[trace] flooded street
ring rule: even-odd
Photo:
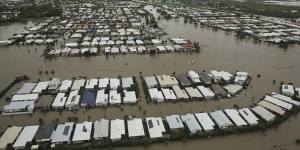
[[[267,93],[279,90],[279,85],[281,81],[287,83],[291,82],[300,87],[300,82],[299,78],[300,70],[300,45],[291,45],[287,50],[271,45],[263,43],[255,44],[250,41],[240,40],[231,33],[227,33],[223,31],[213,31],[209,28],[197,26],[193,24],[184,24],[182,19],[168,21],[163,19],[158,22],[160,26],[165,25],[165,31],[169,34],[160,38],[165,40],[169,38],[180,37],[198,42],[202,48],[201,53],[168,53],[156,55],[131,54],[114,56],[76,57],[58,57],[52,60],[45,60],[41,55],[46,46],[18,46],[0,47],[0,66],[2,70],[0,76],[0,89],[4,89],[17,76],[23,74],[27,75],[32,79],[28,82],[34,82],[39,79],[48,81],[50,77],[57,77],[61,79],[71,79],[74,77],[85,76],[88,78],[130,76],[136,76],[140,86],[141,101],[136,105],[123,105],[123,110],[119,107],[111,106],[104,108],[97,107],[89,110],[74,112],[70,111],[41,113],[38,109],[33,115],[0,116],[0,127],[4,128],[10,125],[28,125],[37,124],[39,118],[43,118],[46,124],[58,118],[60,123],[68,121],[68,117],[77,116],[79,123],[89,119],[92,121],[102,118],[106,118],[110,119],[121,118],[125,115],[133,115],[144,118],[148,116],[164,116],[172,114],[183,114],[189,112],[194,113],[198,112],[211,111],[218,109],[233,108],[234,103],[241,107],[247,107],[260,99]],[[208,72],[213,69],[222,70],[230,72],[235,72],[236,70],[249,72],[253,79],[251,83],[252,87],[241,93],[239,97],[217,101],[201,101],[156,104],[152,103],[146,103],[144,94],[141,86],[140,75],[147,76],[155,74],[167,74],[171,75],[174,71],[179,74],[192,70],[199,72],[205,71]],[[154,144],[147,147],[129,147],[117,148],[126,150],[145,149],[149,150],[160,149],[180,150],[185,149],[241,149],[245,150],[260,149],[284,149],[295,150],[300,148],[294,143],[295,139],[300,138],[299,132],[300,126],[300,114],[281,125],[276,129],[271,129],[264,133],[258,132],[249,133],[236,136],[232,135],[207,139],[188,140],[184,142],[172,142],[161,144]],[[0,26],[0,39],[3,40],[18,31],[24,28],[24,25],[14,24],[9,27],[5,26]],[[38,70],[49,71],[54,70],[56,74],[39,74]],[[15,86],[8,92],[7,96],[17,89],[21,87],[22,83]],[[0,102],[1,110],[3,105],[8,104],[3,97]],[[259,73],[262,78],[256,78]],[[139,104],[143,110],[138,109]],[[195,64],[190,63],[195,60]],[[273,84],[273,80],[277,81]]]

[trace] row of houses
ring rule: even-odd
[[[80,123],[68,122],[61,124],[36,125],[21,127],[13,126],[6,129],[0,139],[0,149],[6,149],[9,143],[15,149],[21,149],[25,148],[27,144],[35,143],[40,144],[47,142],[53,144],[61,144],[65,143],[67,144],[74,143],[89,142],[93,140],[105,140],[118,141],[128,137],[129,139],[133,140],[137,138],[148,138],[152,139],[159,138],[163,138],[168,129],[173,132],[187,128],[191,134],[204,131],[204,132],[208,132],[218,128],[222,130],[235,126],[237,127],[257,125],[259,119],[253,114],[251,110],[247,108],[244,108],[239,110],[233,109],[219,110],[208,113],[205,112],[201,113],[178,115],[174,115],[166,116],[164,119],[160,117],[148,117],[144,119],[138,118],[130,118],[109,120],[105,119],[97,120],[94,122],[87,121]],[[37,147],[34,144],[32,148]]]
[[[185,74],[179,74],[174,77],[167,75],[160,75],[144,77],[145,85],[148,90],[144,93],[148,93],[152,101],[161,102],[169,100],[175,101],[179,100],[200,99],[208,99],[226,97],[230,97],[240,92],[244,87],[248,79],[248,73],[244,72],[236,72],[234,76],[230,73],[222,71],[220,72],[212,69],[210,74],[204,73],[197,73],[194,71],[189,71]]]

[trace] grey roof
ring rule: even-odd
[[[109,120],[103,119],[99,120],[101,121],[95,121],[94,124],[94,134],[93,136],[95,139],[100,138],[104,138],[102,137],[108,138],[109,134]]]
[[[186,74],[178,74],[180,75],[175,75],[175,76],[179,81],[182,86],[187,86],[191,85],[191,82],[188,78]]]
[[[233,124],[229,119],[223,112],[222,110],[217,110],[213,112],[210,112],[210,115],[212,119],[213,119],[220,129],[228,128],[229,126],[233,126]]]
[[[37,83],[24,83],[22,87],[18,90],[16,94],[30,94],[32,90],[33,90]]]
[[[39,100],[36,104],[37,109],[38,108],[43,107],[50,107],[52,103],[54,98],[53,99],[52,95],[42,95]]]
[[[227,93],[220,85],[216,84],[212,84],[211,87],[213,91],[215,94],[215,95],[226,96],[227,94]]]
[[[58,143],[69,142],[71,139],[71,134],[73,130],[74,122],[67,122],[63,124],[59,124],[57,127],[52,139],[52,143]]]
[[[55,130],[56,124],[50,123],[52,124],[44,125],[40,126],[40,127],[37,132],[35,136],[35,140],[38,141],[47,141],[51,140],[51,138],[53,134],[53,133]]]
[[[211,84],[211,78],[208,74],[204,73],[200,73],[198,74],[201,81],[205,84]]]

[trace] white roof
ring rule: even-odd
[[[292,96],[294,95],[295,91],[294,90],[294,86],[292,85],[282,85],[281,89],[282,93]]]
[[[285,102],[273,97],[266,95],[264,99],[264,100],[274,104],[283,108],[289,110],[291,109],[293,105]]]
[[[78,95],[79,90],[73,90],[75,91],[71,91],[65,104],[66,107],[70,107],[77,106],[79,103],[80,99],[80,95]]]
[[[191,98],[202,98],[203,97],[199,90],[197,90],[197,88],[190,87],[186,87],[185,89],[187,93],[188,93]]]
[[[231,119],[235,124],[237,127],[244,126],[248,125],[242,118],[239,114],[239,112],[235,109],[226,109],[224,110],[225,112]]]
[[[56,129],[56,131],[55,131],[51,142],[53,143],[57,143],[68,142],[70,141],[71,133],[72,135],[73,127],[74,123],[72,122],[67,122],[63,124],[59,124]]]
[[[217,110],[213,112],[210,112],[210,115],[212,119],[213,119],[220,129],[228,128],[229,126],[233,126],[232,122],[229,120],[223,112],[222,110]]]
[[[77,140],[77,142],[82,141],[89,141],[91,136],[92,124],[92,122],[84,122],[82,123],[77,123],[75,129],[73,137],[72,142],[76,142]]]
[[[123,91],[125,95],[123,98],[123,102],[126,103],[136,103],[137,101],[136,95],[135,91],[129,91],[123,90]]]
[[[163,101],[164,101],[164,97],[161,91],[160,91],[156,88],[152,88],[147,90],[149,90],[149,93],[152,100],[156,100],[160,102]]]
[[[32,93],[40,93],[44,90],[46,90],[50,82],[51,81],[42,81],[44,82],[39,82],[33,90]]]
[[[120,104],[121,102],[121,96],[118,92],[117,94],[117,90],[110,90],[109,95],[109,104]]]
[[[214,129],[215,124],[206,112],[204,113],[195,113],[196,118],[197,118],[200,123],[202,127],[205,131],[209,131]]]
[[[286,112],[282,109],[284,108],[282,108],[267,101],[263,100],[264,101],[261,101],[257,104],[261,106],[262,106],[267,109],[273,112],[277,113],[281,115],[284,115],[285,113]]]
[[[23,111],[27,110],[28,112],[32,112],[35,107],[35,101],[17,101],[15,102],[11,102],[7,105],[4,106],[3,109],[4,112],[19,112],[21,110],[25,110]]]
[[[39,127],[39,125],[34,125],[36,126],[28,126],[24,127],[24,128],[18,137],[13,146],[15,148],[25,148],[25,147],[27,143],[27,142],[31,142],[33,139]]]
[[[21,131],[22,129],[22,127],[13,126],[8,128],[7,128],[5,132],[3,134],[0,139],[0,149],[6,149],[6,147],[8,144],[12,144],[15,140]]]
[[[251,108],[254,112],[260,116],[265,120],[269,122],[270,121],[274,120],[276,116],[274,115],[263,107],[261,106],[257,106],[253,108]]]
[[[224,85],[224,90],[225,88],[228,92],[232,94],[236,94],[238,91],[242,90],[243,86],[236,84],[230,84],[225,86]]]
[[[142,119],[140,118],[133,118],[135,119],[131,119],[127,120],[128,133],[128,137],[136,137],[145,136],[145,134],[143,126]]]
[[[188,99],[189,97],[187,93],[184,89],[179,89],[181,88],[177,85],[173,85],[172,88],[178,99]]]
[[[52,104],[52,107],[56,108],[59,107],[63,107],[64,106],[67,99],[67,97],[65,97],[65,93],[58,93],[55,98]]]
[[[153,76],[149,76],[151,77],[146,77],[144,78],[146,83],[148,87],[154,87],[158,85],[156,78]]]
[[[174,92],[173,91],[173,90],[167,88],[163,88],[161,89],[166,100],[177,100],[177,98]]]
[[[243,109],[239,109],[239,112],[244,119],[246,120],[249,125],[254,125],[258,124],[258,120],[259,120],[250,110],[249,108],[241,108]]]
[[[94,87],[98,85],[98,79],[89,79],[91,80],[87,80],[86,83],[85,88],[88,89],[94,89]]]
[[[108,103],[108,94],[105,94],[105,89],[101,89],[103,90],[98,90],[95,102],[97,106],[98,104],[101,105],[107,105]]]
[[[202,86],[197,86],[197,87],[203,95],[205,98],[211,98],[215,97],[215,94],[212,92],[210,88]]]
[[[101,78],[100,80],[99,78],[99,82],[98,86],[100,89],[105,88],[108,86],[109,82],[109,78]]]
[[[111,120],[110,133],[110,139],[113,140],[117,140],[121,139],[122,135],[125,135],[125,125],[124,120],[120,119],[114,119],[116,120]]]
[[[78,90],[82,87],[84,87],[85,83],[85,79],[81,79],[77,80],[74,80],[73,84],[71,88],[71,90]]]
[[[61,80],[60,82],[60,79],[56,78],[53,78],[50,82],[48,86],[48,89],[52,90],[56,90],[60,84]]]
[[[110,85],[111,89],[116,90],[120,85],[120,79],[114,78],[110,78]]]
[[[182,122],[183,121],[189,129],[191,133],[196,133],[197,131],[201,131],[202,129],[196,119],[194,115],[192,114],[188,114],[190,113],[183,115],[181,115]]]
[[[193,83],[201,83],[201,81],[200,81],[198,73],[197,73],[193,71],[189,71],[188,74],[189,77]]]
[[[59,91],[67,91],[71,86],[73,81],[71,80],[66,79],[68,80],[63,80],[59,89]]]
[[[163,137],[163,136],[162,132],[163,133],[166,131],[162,121],[161,117],[149,117],[145,119],[147,120],[146,121],[150,137],[151,138],[158,138]]]
[[[133,78],[131,77],[125,77],[127,78],[122,78],[122,88],[130,88],[133,84]]]
[[[181,119],[180,119],[179,115],[169,115],[171,116],[167,116],[165,117],[171,130],[174,129],[180,129],[184,128],[184,126]]]
[[[109,120],[103,119],[99,120],[101,121],[96,120],[94,123],[94,136],[93,134],[94,139],[101,138],[108,138],[109,132]]]
[[[272,92],[271,96],[273,97],[281,100],[292,104],[298,106],[300,105],[300,102],[292,99],[293,98],[284,95],[273,92]]]
[[[15,93],[18,94],[30,94],[31,92],[37,84],[38,83],[24,83],[22,87]]]
[[[156,77],[158,82],[161,86],[162,87],[170,87],[174,85],[178,85],[178,82],[176,78],[174,77],[172,77],[168,75],[157,75]]]
[[[37,94],[24,94],[20,95],[13,95],[11,102],[12,101],[37,101],[39,99],[39,95]]]

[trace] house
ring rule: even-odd
[[[83,107],[87,107],[87,106],[91,107],[95,106],[95,93],[94,93],[90,91],[84,91],[81,102],[81,106]]]
[[[146,122],[150,138],[152,139],[157,138],[162,138],[164,133],[166,132],[164,125],[162,121],[161,117],[147,117],[146,120]]]
[[[56,131],[55,131],[53,136],[52,139],[51,143],[57,144],[68,143],[68,145],[71,141],[71,137],[73,129],[74,123],[75,122],[65,122],[67,123],[57,125]]]
[[[217,110],[209,113],[211,117],[215,122],[220,129],[226,129],[232,126],[233,126],[232,122],[229,120],[223,112],[222,110]]]
[[[131,77],[125,77],[127,78],[123,78],[121,79],[122,83],[122,87],[123,89],[127,89],[132,87],[134,83],[133,82],[133,78]]]
[[[120,119],[114,119],[116,120],[111,120],[110,129],[110,139],[113,141],[117,141],[121,140],[122,136],[125,136],[125,125],[124,120]]]
[[[61,85],[59,89],[60,92],[68,92],[71,87],[71,86],[73,82],[74,81],[70,80],[66,79],[68,80],[63,80],[61,83]]]
[[[275,118],[276,116],[267,110],[263,107],[259,105],[258,106],[251,108],[254,112],[255,113],[265,120],[265,121],[269,122],[275,120]]]
[[[74,80],[73,84],[71,88],[71,90],[81,90],[81,87],[82,89],[85,85],[85,79],[77,79],[79,80]]]
[[[211,91],[211,89],[207,87],[201,86],[197,86],[198,89],[202,94],[205,99],[210,99],[215,97],[215,93]]]
[[[110,80],[110,89],[115,90],[119,89],[117,88],[120,87],[120,79],[116,78],[110,78],[109,82]]]
[[[136,95],[135,91],[131,91],[123,90],[124,95],[123,99],[123,103],[128,103],[126,104],[130,103],[130,104],[138,102],[137,101]]]
[[[172,89],[166,88],[161,88],[163,94],[165,98],[165,100],[167,100],[176,101],[177,99],[176,95],[175,94]]]
[[[229,84],[227,85],[226,85],[223,87],[227,92],[228,93],[232,95],[234,95],[240,92],[241,90],[242,92],[243,86],[236,84]]]
[[[25,126],[14,143],[12,147],[15,149],[25,149],[27,143],[31,143],[39,127],[39,125],[34,125],[36,126]]]
[[[202,113],[195,113],[195,115],[198,121],[201,125],[203,129],[203,130],[207,131],[211,131],[215,129],[214,128],[215,124],[206,112]]]
[[[81,123],[77,123],[75,128],[72,140],[72,142],[77,143],[81,143],[85,141],[90,141],[91,137],[92,125],[94,123],[90,122],[84,121],[86,122]]]
[[[226,109],[224,110],[227,115],[234,123],[237,127],[241,127],[246,126],[248,125],[239,114],[239,112],[235,109]]]
[[[238,110],[240,114],[250,126],[253,126],[258,124],[258,120],[259,120],[250,110],[249,108],[243,108]]]
[[[117,105],[121,104],[121,96],[118,92],[117,94],[117,90],[110,90],[109,93],[109,104],[114,105],[115,104],[119,104]]]
[[[182,89],[177,85],[173,85],[172,88],[174,92],[177,97],[178,100],[188,100],[189,98],[188,94],[187,93],[184,89]]]
[[[109,78],[103,78],[99,79],[99,81],[98,88],[101,89],[106,89],[108,87],[109,83]]]
[[[295,92],[294,87],[293,85],[288,85],[285,84],[281,85],[281,91],[283,94],[291,97],[294,96]]]
[[[180,115],[169,115],[171,116],[167,116],[165,117],[167,122],[169,126],[172,131],[180,130],[184,129],[184,126],[182,121],[179,116]]]
[[[60,79],[56,78],[53,78],[50,82],[48,86],[48,91],[49,89],[52,93],[56,92],[61,83]]]
[[[215,95],[219,97],[226,97],[227,95],[227,93],[220,85],[216,84],[212,84],[211,87],[212,90]]]
[[[127,120],[128,136],[129,138],[144,137],[145,135],[144,127],[143,126],[142,119],[138,118],[132,118],[134,119],[129,119]]]
[[[188,128],[191,134],[194,134],[201,131],[202,129],[196,119],[194,115],[192,114],[188,114],[190,113],[183,115],[181,115],[181,117],[182,123],[183,121]]]
[[[293,106],[292,104],[285,102],[276,98],[272,97],[268,95],[267,94],[264,98],[264,100],[274,104],[286,110],[291,110]]]
[[[199,78],[199,76],[196,72],[192,71],[189,71],[187,74],[188,78],[189,77],[193,83],[194,84],[200,84],[201,82]]]
[[[79,91],[77,90],[73,90],[75,91],[71,91],[65,104],[66,109],[69,110],[77,110],[81,107],[79,107],[80,98]]]
[[[174,85],[178,85],[178,82],[176,78],[174,77],[172,77],[168,75],[158,75],[156,76],[158,83],[159,83],[161,87],[172,87]]]
[[[236,72],[234,78],[234,83],[241,85],[243,85],[246,81],[248,77],[248,73],[246,72]]]
[[[37,131],[37,132],[34,138],[36,142],[40,143],[41,142],[50,142],[55,131],[56,125],[57,124],[52,123],[51,124],[45,125],[41,125]]]
[[[0,149],[6,149],[8,144],[13,144],[16,139],[21,131],[23,127],[11,126],[13,127],[8,127],[4,133],[2,135],[0,139]]]
[[[281,108],[278,106],[267,101],[263,100],[264,101],[261,101],[257,104],[271,111],[283,116],[284,115],[286,111]]]
[[[44,91],[47,90],[48,86],[50,82],[51,81],[42,81],[44,82],[39,82],[32,91],[32,93],[40,94]]]
[[[97,119],[94,123],[94,133],[93,138],[96,140],[103,139],[105,139],[103,138],[108,139],[109,135],[109,120],[103,119],[102,118],[99,122]]]
[[[212,80],[210,76],[208,74],[204,73],[200,73],[198,74],[199,78],[202,82],[203,83],[206,85],[208,85],[212,84],[211,80]]]
[[[105,94],[105,90],[103,88],[102,90],[98,90],[97,95],[95,102],[95,105],[98,106],[107,106],[108,102],[108,94]]]
[[[22,94],[18,95],[13,95],[11,99],[12,102],[27,101],[38,101],[39,97],[39,94]]]
[[[85,89],[88,90],[94,90],[96,86],[97,88],[98,84],[98,79],[91,79],[86,81]]]
[[[203,96],[197,88],[190,87],[186,87],[185,90],[188,94],[191,99],[195,99],[195,100],[203,98]]]
[[[158,86],[158,83],[155,77],[153,76],[149,76],[151,77],[144,77],[144,79],[148,88],[154,88]]]
[[[161,102],[163,102],[165,99],[161,91],[160,91],[156,88],[152,88],[148,89],[149,91],[150,97],[152,101]]]
[[[299,106],[300,104],[300,102],[297,101],[292,99],[292,98],[281,94],[275,93],[277,92],[272,92],[271,95],[272,97],[276,98],[285,102],[287,102],[296,106]]]
[[[215,70],[211,70],[211,72],[210,72],[215,83],[217,83],[221,81],[222,79],[222,77],[219,72]]]
[[[186,74],[177,74],[179,75],[175,75],[175,76],[178,80],[181,86],[190,86],[191,84],[191,82],[188,78]]]
[[[24,83],[22,87],[16,92],[17,95],[22,94],[31,94],[32,90],[34,89],[37,84],[38,83]]]
[[[8,105],[4,105],[3,110],[3,111],[2,115],[15,114],[24,114],[33,113],[35,106],[35,101],[18,101],[14,102],[10,102]]]
[[[58,93],[55,98],[52,104],[52,107],[55,109],[60,109],[64,108],[67,98],[66,96],[65,98],[65,93]]]

